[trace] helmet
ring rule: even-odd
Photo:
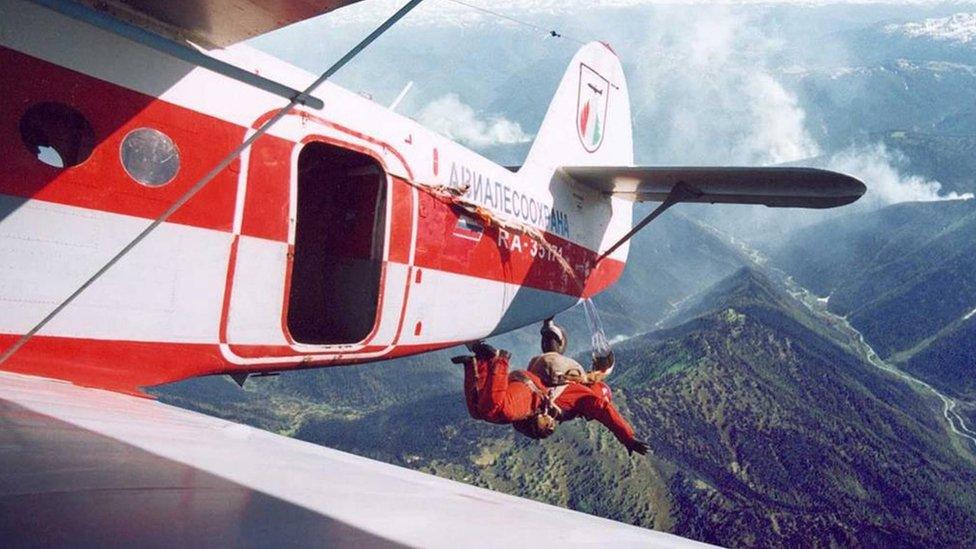
[[[540,330],[541,338],[541,348],[543,353],[554,352],[564,354],[566,350],[568,343],[567,337],[563,329],[556,325],[552,317],[544,321]]]
[[[547,438],[555,432],[557,422],[552,416],[544,413],[539,413],[525,419],[516,421],[512,423],[514,429],[525,436],[539,440]]]

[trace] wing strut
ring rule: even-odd
[[[629,232],[622,237],[606,251],[598,257],[594,263],[596,265],[630,239],[638,232],[668,209],[677,203],[700,197],[703,193],[682,181],[678,181],[672,188],[663,202],[647,216],[633,227]]]
[[[306,93],[240,68],[167,38],[123,21],[70,0],[30,0],[41,6],[107,31],[193,65],[201,67],[248,85],[290,100],[294,99],[297,103],[319,110],[325,106],[323,101]]]

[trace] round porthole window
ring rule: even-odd
[[[95,141],[94,131],[83,115],[71,107],[60,103],[45,102],[33,105],[26,110],[19,123],[19,128],[23,142],[30,153],[43,163],[53,167],[66,168],[77,165],[88,159],[94,149]]]
[[[180,167],[180,158],[178,149],[171,139],[163,133],[155,129],[149,128],[139,128],[129,133],[122,142],[120,150],[121,162],[126,172],[139,183],[152,187],[162,186],[170,182],[176,175]]]

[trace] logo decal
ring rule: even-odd
[[[591,153],[596,151],[602,143],[604,136],[607,116],[610,85],[608,80],[604,78],[585,64],[580,64],[580,71],[576,125],[578,135],[585,150]]]

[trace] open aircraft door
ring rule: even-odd
[[[322,363],[341,356],[346,361],[355,356],[370,358],[385,355],[399,339],[412,273],[417,191],[402,179],[390,174],[387,162],[403,163],[389,146],[360,135],[344,135],[341,128],[303,115],[287,117],[289,122],[302,128],[304,137],[298,143],[271,135],[262,136],[243,157],[221,326],[221,349],[230,359],[244,365],[277,364],[301,361]]]

